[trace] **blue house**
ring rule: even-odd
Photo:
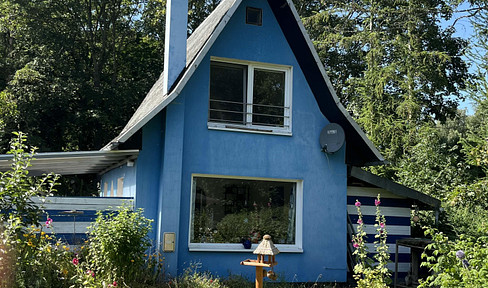
[[[102,183],[115,183],[127,172],[136,174],[136,207],[144,207],[146,216],[155,220],[153,239],[164,247],[167,270],[170,274],[177,275],[194,262],[204,269],[225,277],[228,273],[252,275],[253,270],[238,264],[249,256],[253,249],[245,249],[240,240],[251,239],[254,248],[264,233],[269,234],[280,251],[276,271],[290,281],[345,281],[347,272],[347,232],[346,227],[348,166],[363,166],[381,164],[384,159],[340,104],[321,63],[291,1],[287,0],[223,0],[211,15],[186,40],[187,1],[173,1],[167,8],[165,70],[119,136],[106,146],[105,150],[134,148],[134,143],[139,143],[139,154],[135,166],[116,169],[102,177]],[[319,142],[320,131],[329,123],[338,123],[345,132],[346,143],[335,153],[325,154]]]
[[[348,209],[351,215],[355,198],[360,196],[366,205],[380,192],[394,208],[387,210],[387,222],[396,226],[390,234],[398,237],[410,237],[410,210],[412,205],[438,207],[438,201],[422,194],[365,172],[357,167],[384,164],[384,159],[340,103],[291,0],[223,0],[208,18],[187,38],[187,0],[168,0],[167,9],[164,71],[120,134],[100,151],[39,154],[32,167],[38,172],[49,171],[65,174],[98,173],[101,177],[101,196],[135,197],[135,207],[144,208],[145,216],[154,220],[151,238],[165,253],[166,273],[176,276],[193,264],[224,277],[231,273],[252,277],[254,270],[239,264],[241,260],[252,257],[252,252],[264,235],[269,233],[280,252],[275,272],[289,281],[346,281],[348,266]],[[338,124],[345,134],[345,143],[332,151],[320,144],[319,139],[324,127],[332,123]],[[402,261],[408,264],[409,250],[401,250]],[[251,249],[246,249],[242,243],[243,239],[253,242]],[[0,169],[9,160],[8,155],[0,158]],[[402,272],[408,272],[410,266],[404,264]]]

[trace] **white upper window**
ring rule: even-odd
[[[249,132],[282,134],[291,135],[291,96],[292,68],[288,66],[216,58],[212,58],[210,69],[210,89],[208,123],[208,128],[221,129],[241,130]]]

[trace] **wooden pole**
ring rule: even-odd
[[[256,275],[255,284],[255,288],[263,288],[263,267],[259,266],[256,266]]]

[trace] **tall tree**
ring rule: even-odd
[[[30,140],[43,151],[76,149],[85,150],[98,149],[116,135],[161,72],[162,62],[162,40],[164,27],[156,28],[147,20],[153,18],[151,14],[161,10],[148,10],[162,1],[115,0],[47,1],[6,0],[2,2],[0,12],[0,66],[4,68],[0,74],[0,88],[6,100],[16,104],[17,117],[4,117],[7,132],[21,130],[30,134]]]
[[[460,57],[466,45],[466,41],[453,37],[453,29],[442,30],[440,26],[440,19],[449,19],[452,14],[452,8],[446,1],[438,0],[433,1],[429,0],[413,1],[361,0],[352,2],[332,0],[324,0],[320,11],[313,13],[304,19],[307,27],[322,59],[326,63],[329,74],[342,101],[388,160],[395,164],[407,150],[417,143],[416,131],[425,123],[431,123],[435,120],[443,121],[448,117],[455,114],[457,105],[456,98],[462,97],[459,91],[465,88],[465,79],[468,78],[467,66]]]

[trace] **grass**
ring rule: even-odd
[[[222,278],[214,277],[209,273],[204,273],[188,271],[178,278],[169,281],[158,287],[173,288],[255,288],[255,282],[239,276],[231,276],[227,278]],[[264,288],[345,288],[354,287],[344,283],[323,283],[319,282],[297,283],[293,283],[281,281],[272,282],[267,280],[264,284]]]

